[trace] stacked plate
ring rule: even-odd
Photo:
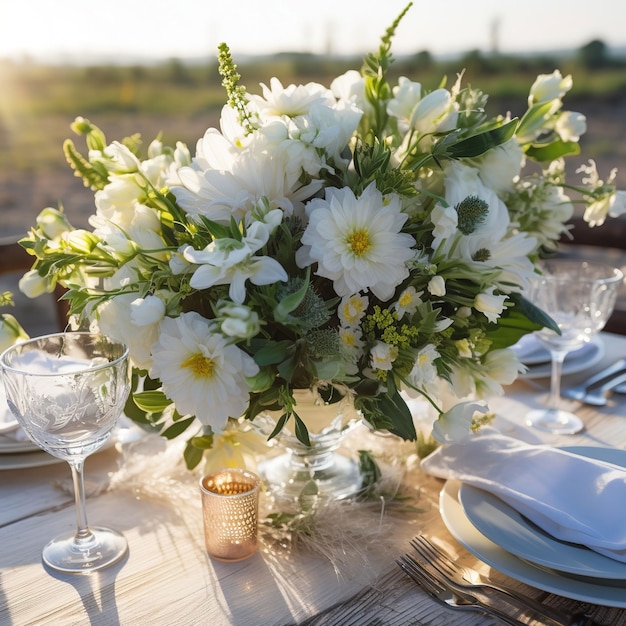
[[[504,574],[538,588],[567,597],[601,605],[626,608],[626,564],[604,556],[583,546],[558,540],[543,531],[498,498],[482,490],[454,481],[448,481],[441,492],[440,509],[445,524],[455,538],[478,558]],[[574,453],[626,467],[626,450],[580,447],[565,448]]]
[[[0,380],[0,470],[10,470],[36,467],[66,462],[43,451],[35,444],[31,442],[19,426],[7,405],[2,385]],[[139,430],[124,415],[120,420],[118,426],[100,449],[96,453],[111,447],[121,440],[130,440],[139,436]]]
[[[529,379],[549,377],[551,372],[550,352],[539,341],[533,334],[525,336],[516,344],[512,348],[521,362],[527,366],[527,371],[520,377]],[[587,343],[567,355],[563,365],[563,375],[571,374],[582,371],[591,367],[601,360],[604,355],[605,350],[602,338],[597,335]]]

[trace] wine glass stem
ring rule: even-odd
[[[560,392],[563,362],[568,351],[555,350],[551,350],[551,373],[550,394],[548,404],[549,410],[558,410],[560,403]]]
[[[77,522],[77,529],[75,539],[77,543],[82,543],[92,538],[92,534],[88,526],[86,511],[84,480],[84,460],[74,461],[69,463],[71,468],[74,488]]]

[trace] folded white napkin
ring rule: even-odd
[[[456,479],[494,494],[557,539],[583,545],[614,559],[626,562],[626,524],[624,510],[626,499],[626,470],[613,464],[591,459],[544,445],[531,445],[516,439],[501,435],[492,429],[485,429],[480,433],[470,436],[461,442],[444,445],[422,461],[421,467],[428,473],[444,479]]]

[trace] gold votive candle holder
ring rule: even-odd
[[[223,561],[238,561],[248,558],[257,551],[258,510],[260,479],[256,474],[244,469],[224,469],[204,476],[200,481],[206,551],[211,557]]]

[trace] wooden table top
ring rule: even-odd
[[[396,567],[395,559],[409,549],[409,539],[419,533],[433,538],[462,561],[549,603],[575,609],[588,608],[602,624],[626,625],[625,609],[588,605],[521,584],[481,563],[454,539],[442,521],[437,502],[444,482],[422,473],[409,445],[358,428],[349,436],[350,447],[370,449],[381,455],[381,464],[390,474],[389,485],[402,478],[406,502],[333,505],[319,515],[319,534],[329,540],[291,543],[262,524],[260,528],[260,550],[251,558],[234,564],[210,560],[205,553],[197,478],[176,464],[178,450],[166,449],[162,440],[115,446],[93,455],[86,464],[88,522],[112,526],[126,535],[130,552],[121,563],[89,576],[60,575],[43,568],[40,551],[45,543],[58,533],[72,530],[76,523],[69,468],[65,463],[0,471],[0,624],[14,626],[42,624],[140,625],[233,625],[240,626],[301,624],[316,625],[407,624],[477,626],[499,623],[480,614],[452,612],[434,602]],[[524,425],[524,412],[546,400],[547,379],[519,380],[503,396],[488,403],[497,416],[493,425],[503,432],[528,440],[557,445],[575,445],[626,448],[626,396],[616,396],[600,410],[570,401],[587,426],[584,432],[573,436],[554,436],[528,430]],[[626,354],[626,337],[603,333],[604,357],[591,368],[597,370]],[[564,377],[564,384],[574,384],[589,375],[589,370]],[[319,554],[325,549],[330,559]]]

